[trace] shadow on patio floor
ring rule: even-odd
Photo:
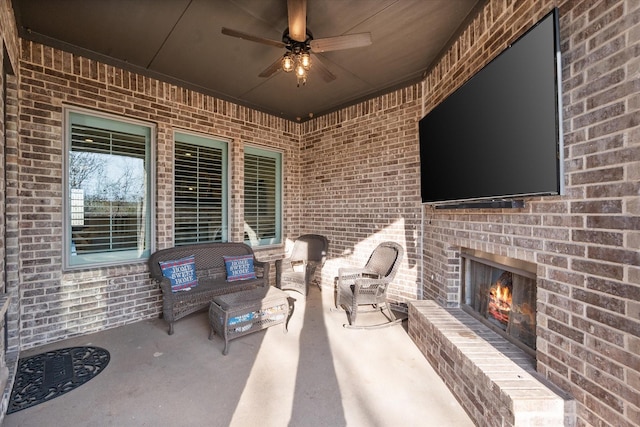
[[[168,336],[166,323],[160,319],[148,320],[31,350],[20,356],[24,357],[48,350],[81,345],[101,346],[111,352],[111,361],[103,373],[77,389],[50,401],[5,417],[3,427],[50,425],[97,426],[317,426],[473,426],[472,422],[414,344],[401,324],[382,329],[364,330],[345,329],[346,313],[329,310],[333,305],[332,289],[312,287],[307,298],[294,292],[288,293],[297,301],[286,335],[281,325],[231,341],[228,356],[222,356],[223,342],[218,336],[208,341],[209,328],[206,312],[193,315],[176,322],[174,335]],[[379,323],[381,314],[361,315],[358,320]]]

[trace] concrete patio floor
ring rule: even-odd
[[[57,425],[80,426],[333,426],[473,426],[473,423],[406,333],[406,322],[382,329],[358,330],[342,328],[347,318],[343,311],[332,311],[333,293],[331,289],[312,287],[308,297],[289,291],[296,302],[286,335],[280,325],[231,341],[228,356],[222,356],[223,342],[218,336],[208,341],[209,327],[206,313],[195,314],[176,322],[174,335],[168,336],[166,323],[160,319],[149,320],[72,339],[24,352],[21,358],[58,348],[86,345],[102,346],[111,353],[111,361],[104,371],[86,384],[58,398],[6,416],[3,427]],[[358,321],[379,322],[381,314],[362,314]]]

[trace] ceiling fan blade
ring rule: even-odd
[[[260,77],[266,78],[269,77],[278,71],[281,67],[282,58],[278,58],[277,60],[259,74],[259,78]]]
[[[370,33],[358,33],[356,34],[352,34],[311,40],[310,45],[312,51],[317,53],[340,50],[368,46],[372,44],[371,35]]]
[[[289,29],[289,36],[293,41],[303,42],[307,39],[306,30],[306,18],[307,0],[287,0],[288,21]]]
[[[285,44],[281,42],[256,36],[250,34],[235,30],[223,27],[221,30],[222,34],[229,36],[240,38],[246,40],[264,44],[280,48],[284,48]]]
[[[330,83],[337,78],[324,64],[320,59],[318,55],[313,55],[312,62],[312,67],[318,71],[323,79],[326,83]]]

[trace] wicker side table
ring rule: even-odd
[[[287,323],[289,315],[289,306],[287,293],[271,286],[266,286],[219,296],[214,298],[210,305],[209,312],[209,321],[211,329],[209,337],[210,341],[216,333],[223,338],[225,343],[223,355],[227,354],[230,341],[245,335],[262,330],[281,323],[284,325],[284,332],[287,333]]]

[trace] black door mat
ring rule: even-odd
[[[17,371],[8,407],[7,414],[31,407],[43,402],[53,399],[78,387],[96,376],[105,369],[111,359],[108,351],[99,347],[85,346],[65,348],[40,354],[19,360]]]

